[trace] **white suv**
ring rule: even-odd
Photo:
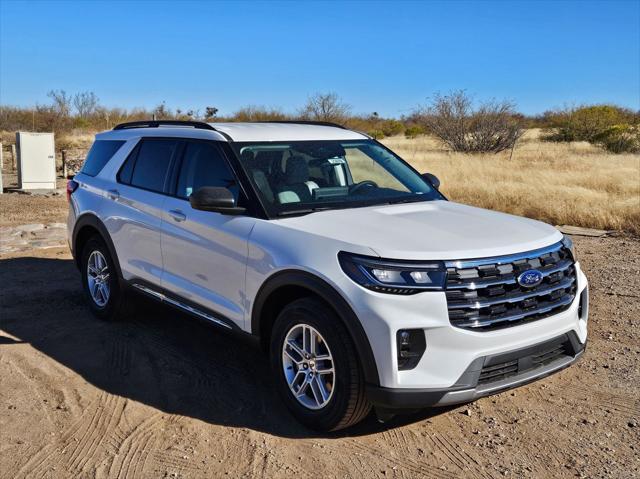
[[[98,317],[111,320],[129,314],[134,292],[142,293],[226,329],[255,334],[268,353],[277,387],[291,412],[303,423],[318,430],[339,430],[360,421],[374,406],[380,419],[402,410],[463,403],[544,377],[571,364],[584,352],[587,336],[588,288],[570,240],[548,224],[447,201],[438,190],[439,182],[432,174],[421,175],[386,147],[366,135],[331,124],[306,122],[218,123],[152,121],[125,123],[98,135],[81,172],[69,184],[68,240],[80,271],[89,306]]]

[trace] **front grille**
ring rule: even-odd
[[[526,349],[521,352],[510,353],[492,358],[481,370],[478,381],[478,385],[485,385],[495,383],[546,366],[563,357],[574,357],[576,353],[573,348],[569,340],[562,337],[531,348]]]
[[[481,331],[493,330],[538,320],[558,313],[567,309],[573,301],[577,290],[575,266],[570,252],[559,243],[550,247],[521,254],[477,260],[447,262],[447,281],[446,292],[450,322],[454,326],[466,329]],[[521,286],[516,280],[522,272],[532,269],[540,271],[543,275],[543,282],[532,288]]]

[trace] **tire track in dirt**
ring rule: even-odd
[[[429,437],[435,450],[441,453],[449,459],[465,476],[478,478],[485,477],[488,475],[478,460],[468,453],[462,445],[450,435],[438,433],[434,433]]]
[[[212,408],[220,410],[236,411],[246,406],[245,397],[235,397],[219,394],[219,384],[238,384],[238,378],[250,377],[252,369],[242,367],[232,363],[218,364],[213,364],[209,356],[205,354],[191,351],[184,351],[169,341],[165,335],[150,328],[142,323],[134,321],[133,325],[144,338],[144,342],[139,342],[136,346],[145,350],[156,380],[159,385],[170,383],[172,390],[183,391],[187,394],[182,401],[196,401],[200,404],[210,404]],[[256,406],[254,398],[250,397],[252,409]]]
[[[111,348],[111,353],[109,363],[109,373],[121,376],[128,376],[131,370],[132,358],[133,353],[129,339],[124,334],[120,333],[115,335]]]
[[[479,461],[466,452],[463,446],[455,439],[451,435],[433,431],[430,435],[426,436],[430,443],[431,450],[437,457],[438,455],[453,465],[468,477],[485,477],[486,473],[481,465]],[[384,434],[390,444],[406,452],[405,456],[410,453],[411,448],[420,443],[420,436],[410,429],[404,428],[399,428],[388,431]]]
[[[389,468],[403,469],[409,471],[412,477],[423,477],[431,479],[449,479],[458,478],[459,474],[443,470],[433,466],[415,460],[405,455],[401,460],[381,455],[381,450],[374,445],[369,444],[357,439],[350,439],[337,446],[331,445],[327,446],[336,454],[342,454],[345,449],[359,451],[362,455],[363,462],[372,470],[370,464],[383,463]],[[356,477],[369,477],[360,471],[357,471]],[[379,477],[383,474],[379,471],[372,471]]]
[[[77,477],[83,473],[86,466],[94,459],[100,445],[111,437],[123,413],[126,400],[103,392],[87,409],[77,422],[67,429],[55,443],[46,445],[34,454],[15,474],[15,478],[32,477],[41,477],[54,470],[62,469],[71,476]]]
[[[141,477],[146,468],[147,462],[150,456],[157,454],[153,452],[157,437],[157,430],[162,427],[163,423],[162,414],[158,412],[146,419],[132,430],[130,433],[125,435],[115,453],[115,455],[109,469],[109,476],[114,478]]]
[[[588,389],[583,386],[567,384],[563,387],[563,391],[569,391],[575,394],[579,397],[589,400],[592,404],[595,403],[603,409],[608,409],[616,412],[619,414],[627,416],[640,416],[640,399],[634,400],[632,396],[623,396],[618,394],[600,390],[592,389]]]

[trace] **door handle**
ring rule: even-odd
[[[186,216],[182,211],[178,210],[171,210],[167,213],[176,221],[181,222],[186,220]]]
[[[116,201],[120,198],[120,194],[118,190],[114,189],[110,190],[108,190],[107,194],[109,199]]]

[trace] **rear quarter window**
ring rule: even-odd
[[[162,193],[164,190],[164,185],[172,158],[178,148],[179,142],[172,139],[144,139],[139,145],[131,177],[130,185],[152,191]],[[127,165],[124,165],[120,175],[121,181],[126,173]]]
[[[121,140],[96,140],[93,144],[83,165],[81,172],[90,176],[97,176],[103,168],[125,142]]]

